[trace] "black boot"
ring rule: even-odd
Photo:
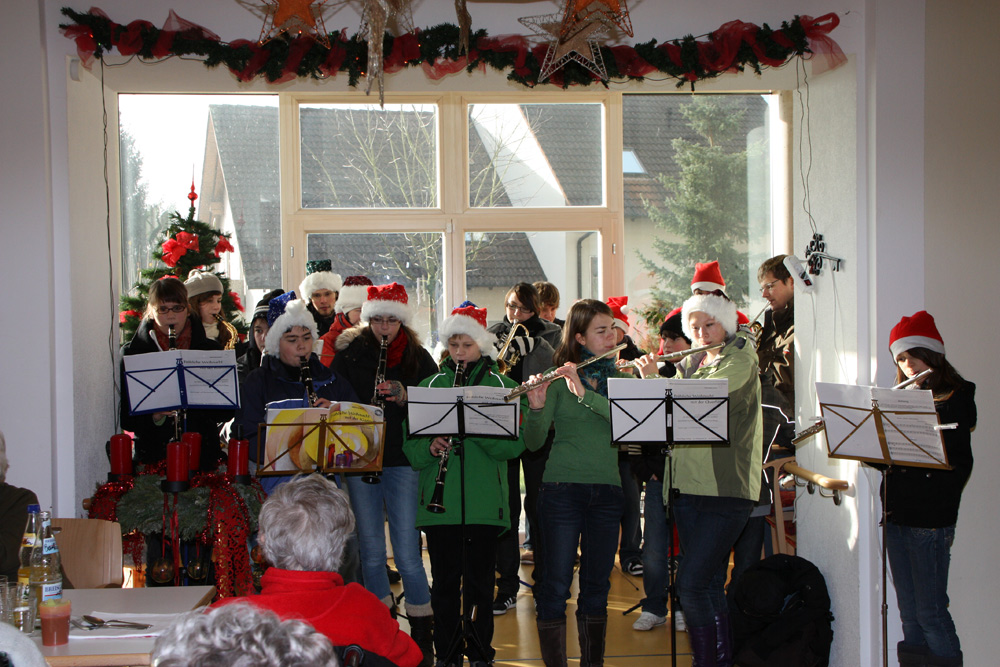
[[[907,644],[901,641],[897,645],[897,656],[900,667],[907,666],[916,667],[924,664],[924,658],[930,653],[926,646]]]
[[[545,621],[541,620],[536,620],[542,659],[546,667],[567,667],[566,640],[566,618]]]
[[[929,652],[923,656],[922,661],[918,664],[928,667],[963,667],[964,663],[963,653],[960,651],[957,657],[943,657],[932,654]]]
[[[717,654],[716,631],[716,626],[713,624],[708,626],[694,627],[688,627],[688,634],[693,655],[692,667],[716,667],[717,663],[716,658]]]
[[[577,613],[578,636],[581,652],[580,667],[603,667],[607,620],[607,616],[588,616]]]
[[[728,614],[721,614],[715,617],[716,633],[716,663],[717,667],[732,667],[734,658],[733,653],[733,643],[730,623]]]
[[[433,667],[434,663],[433,630],[433,616],[410,616],[409,619],[411,637],[420,649],[423,655],[423,659],[420,663],[420,667]]]

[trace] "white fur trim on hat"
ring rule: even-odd
[[[283,313],[276,319],[265,337],[264,353],[278,358],[280,338],[294,326],[304,326],[312,333],[314,339],[318,339],[316,322],[308,308],[307,303],[301,299],[294,299],[287,304]]]
[[[340,288],[338,298],[335,307],[335,313],[347,313],[362,306],[367,299],[368,285],[350,285]]]
[[[380,300],[368,300],[362,306],[361,321],[367,323],[372,316],[393,316],[397,318],[404,324],[408,324],[411,316],[411,312],[409,306],[398,301]]]
[[[481,354],[495,357],[496,351],[494,344],[496,336],[490,333],[474,319],[466,315],[457,314],[447,317],[442,324],[440,331],[440,340],[445,346],[452,336],[463,334],[467,335],[475,341],[479,347]]]
[[[945,354],[945,347],[941,341],[930,337],[920,336],[907,336],[898,339],[890,345],[890,350],[894,359],[902,352],[915,348],[925,348],[941,354]]]
[[[319,289],[327,289],[334,292],[340,292],[342,285],[342,280],[340,275],[329,271],[318,271],[306,276],[304,280],[300,283],[297,295],[309,302],[313,293]]]
[[[693,341],[693,335],[689,320],[692,312],[704,312],[721,324],[727,335],[734,335],[737,330],[737,309],[735,303],[717,295],[708,294],[704,295],[695,295],[687,299],[682,306],[681,321],[684,334]]]

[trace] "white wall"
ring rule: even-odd
[[[1000,390],[1000,360],[992,351],[1000,325],[1000,315],[996,308],[996,257],[1000,247],[1000,150],[1000,75],[976,46],[994,40],[992,27],[1000,23],[1000,4],[965,1],[928,0],[926,24],[928,49],[926,55],[925,138],[925,254],[924,305],[934,316],[944,339],[949,359],[964,376],[976,383],[979,424],[972,441],[976,464],[963,498],[952,556],[949,591],[952,609],[968,665],[996,664],[1000,640],[984,620],[995,618],[995,603],[1000,597],[1000,581],[988,567],[997,548],[996,508],[1000,507],[1000,490],[990,474],[1000,468],[1000,427],[994,410]]]
[[[823,275],[815,306],[799,300],[803,348],[817,351],[800,357],[800,396],[814,379],[885,379],[887,329],[904,313],[926,306],[937,313],[946,339],[985,345],[997,322],[985,295],[995,282],[990,262],[997,245],[997,77],[985,52],[998,9],[985,3],[927,1],[927,41],[946,52],[924,54],[924,3],[889,0],[796,1],[786,0],[646,2],[632,2],[637,41],[705,33],[734,18],[776,26],[796,14],[840,13],[843,22],[833,36],[853,58],[849,67],[811,80],[812,176],[813,213],[831,243],[830,250],[848,260],[841,275]],[[75,50],[58,32],[60,0],[13,0],[4,4],[8,35],[0,44],[5,95],[0,142],[4,166],[0,187],[0,273],[9,301],[1,319],[0,422],[11,444],[11,481],[33,488],[61,514],[73,514],[99,468],[106,430],[110,380],[105,334],[115,319],[106,289],[107,271],[101,116],[69,117],[68,108],[95,109],[94,74],[83,74],[79,89],[66,81],[66,56]],[[829,463],[817,443],[802,453],[808,467],[851,479],[857,489],[842,507],[811,496],[800,501],[799,547],[828,577],[836,607],[835,665],[875,665],[879,639],[871,493],[849,464]],[[975,440],[980,456],[969,490],[954,559],[953,605],[970,665],[992,663],[992,634],[973,631],[998,595],[988,560],[997,544],[988,509],[999,500],[985,473],[1000,454],[988,448],[998,437],[987,410],[997,391],[995,358],[952,343],[949,348],[958,367],[979,383],[984,420]],[[238,84],[224,71],[207,72],[200,64],[173,61],[155,66],[133,65],[107,72],[121,80],[168,90],[181,80],[227,91],[263,90],[263,83]],[[260,21],[237,4],[176,0],[170,4],[181,16],[216,30],[224,40],[257,36]],[[474,22],[495,33],[525,33],[515,17],[553,12],[554,2],[484,3],[469,3]],[[388,85],[414,89],[513,88],[501,76],[463,75],[429,84],[417,69],[389,78]],[[100,5],[116,21],[144,18],[160,25],[168,11],[163,3],[109,0]],[[416,6],[417,26],[453,20],[450,3],[424,1]],[[345,90],[346,76],[329,81],[286,84],[277,89]],[[794,249],[799,253],[810,233],[796,196]],[[700,87],[758,87],[762,81],[747,74]],[[344,9],[328,21],[328,28],[359,25],[353,10]],[[768,73],[763,81],[795,82],[794,68]],[[959,300],[952,285],[958,276],[964,278]],[[804,400],[799,417],[815,414]]]

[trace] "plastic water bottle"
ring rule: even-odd
[[[27,508],[27,524],[22,538],[19,555],[18,583],[28,584],[30,580],[31,554],[35,545],[40,526],[40,506],[36,504],[30,504]]]
[[[62,597],[62,577],[60,563],[60,557],[57,544],[52,532],[50,513],[42,510],[41,515],[41,531],[37,539],[31,556],[30,583],[39,604],[50,599],[58,599]]]

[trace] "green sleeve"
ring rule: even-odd
[[[537,451],[543,447],[547,438],[549,430],[554,418],[559,393],[551,383],[547,389],[545,406],[540,411],[534,411],[527,407],[527,399],[522,405],[522,413],[524,417],[522,425],[522,434],[525,446],[529,451]]]
[[[430,453],[429,449],[432,439],[428,437],[416,437],[412,438],[406,435],[403,444],[403,452],[415,470],[421,470],[433,464],[437,464],[438,459]],[[408,424],[404,421],[403,430],[404,434],[408,433]]]
[[[746,348],[735,350],[724,358],[711,374],[711,379],[729,379],[729,392],[732,393],[745,385],[752,380],[757,381],[757,369],[756,354]],[[751,345],[748,341],[745,345]]]
[[[585,393],[582,399],[578,399],[580,403],[605,420],[610,422],[610,403],[607,398],[588,388]]]

